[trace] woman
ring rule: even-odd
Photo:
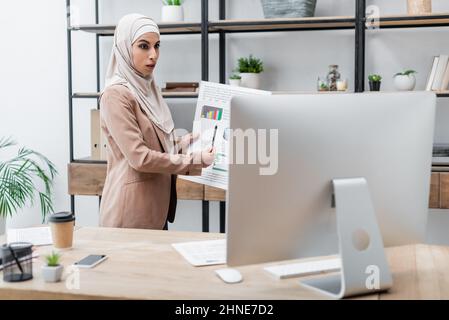
[[[193,139],[191,134],[184,136],[179,142],[174,139],[174,125],[171,114],[153,78],[153,73],[159,57],[160,36],[158,27],[153,20],[138,14],[130,14],[121,19],[115,31],[113,48],[106,78],[105,88],[100,97],[101,128],[108,142],[107,174],[100,209],[100,226],[111,227],[156,229],[167,229],[167,221],[173,222],[176,208],[176,174],[201,175],[201,169],[212,164],[215,152],[211,149],[189,155],[184,152]]]

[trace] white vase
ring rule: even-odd
[[[414,90],[416,84],[416,80],[415,75],[411,74],[409,75],[396,75],[394,78],[394,84],[396,89],[400,91],[410,91]]]
[[[240,86],[241,82],[241,80],[239,79],[229,79],[229,84],[232,86],[236,86],[236,87]]]
[[[184,21],[184,16],[183,7],[181,6],[170,5],[166,5],[162,7],[161,20],[163,22],[177,22]]]
[[[59,282],[61,279],[63,271],[63,267],[62,265],[54,266],[43,265],[45,266],[42,266],[42,274],[45,282]]]
[[[256,89],[259,89],[260,85],[260,73],[240,73],[241,79],[241,86],[244,87]]]

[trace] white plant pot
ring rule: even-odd
[[[416,84],[416,80],[415,76],[412,74],[410,75],[398,75],[394,77],[394,84],[396,89],[400,91],[410,91],[414,90]]]
[[[240,73],[241,79],[241,86],[249,88],[259,89],[260,85],[260,73]]]
[[[177,22],[184,21],[184,14],[183,7],[181,6],[170,5],[166,5],[162,7],[161,20],[163,22]]]
[[[237,87],[241,85],[241,80],[239,79],[229,79],[229,83],[231,86],[235,86]]]
[[[63,266],[61,265],[55,267],[51,267],[47,265],[43,265],[45,266],[42,266],[42,274],[45,282],[59,282],[61,279],[63,271]]]

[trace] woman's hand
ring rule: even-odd
[[[179,144],[180,148],[183,152],[184,153],[188,148],[191,144],[199,138],[199,134],[197,133],[189,133],[181,137]]]
[[[199,133],[189,133],[185,135],[181,138],[181,143],[187,147],[190,145],[199,138]]]
[[[215,159],[215,150],[212,146],[211,148],[204,149],[201,154],[202,164],[203,168],[206,168],[213,164],[213,163]]]

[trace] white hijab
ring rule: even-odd
[[[134,68],[132,53],[132,45],[143,34],[149,32],[160,34],[157,24],[151,19],[140,14],[128,14],[120,20],[115,30],[113,46],[109,64],[106,75],[104,90],[110,86],[120,84],[128,87],[135,96],[141,107],[146,113],[151,121],[166,134],[166,144],[172,139],[174,125],[171,113],[160,92],[156,85],[152,75],[145,77]]]

